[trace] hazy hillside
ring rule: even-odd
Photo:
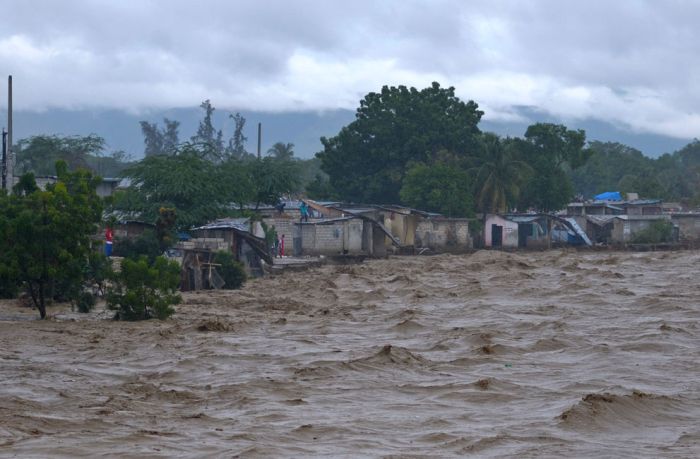
[[[50,110],[43,112],[15,111],[14,136],[16,140],[38,134],[84,135],[94,133],[104,137],[112,150],[124,150],[136,159],[143,155],[143,142],[139,122],[143,120],[162,123],[163,117],[181,121],[180,140],[187,140],[195,131],[202,113],[197,107],[136,114],[113,110],[89,111]],[[241,112],[246,119],[246,133],[248,150],[255,153],[257,146],[257,123],[262,122],[262,153],[277,141],[294,143],[297,157],[308,158],[321,149],[319,138],[323,136],[333,136],[345,125],[354,120],[354,110],[335,110],[323,112],[291,112],[285,113]],[[571,128],[585,128],[588,140],[615,141],[634,147],[651,157],[678,150],[692,139],[679,139],[653,134],[639,134],[620,129],[610,124],[594,120],[576,121],[558,120],[522,107],[520,111],[527,121],[516,123],[506,123],[483,121],[480,125],[482,130],[495,132],[502,135],[522,136],[527,126],[533,122],[542,121],[562,123]],[[215,113],[215,128],[224,130],[224,136],[227,140],[233,132],[233,124],[228,117],[230,112],[218,109]],[[0,114],[0,125],[6,126],[6,110]]]

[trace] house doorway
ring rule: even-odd
[[[527,246],[527,238],[532,235],[533,231],[533,227],[532,223],[522,223],[518,225],[518,247],[523,248]]]
[[[491,227],[491,243],[492,247],[502,247],[503,243],[503,226],[492,224]]]

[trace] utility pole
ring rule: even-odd
[[[6,175],[7,169],[6,170],[7,158],[7,132],[3,126],[2,133],[2,187],[3,191],[7,189]]]
[[[3,184],[7,187],[4,189],[11,189],[14,184],[14,159],[12,150],[13,146],[12,141],[13,127],[12,112],[13,114],[12,101],[12,76],[8,75],[8,120],[6,144],[6,153],[4,167]]]
[[[261,122],[259,122],[258,125],[258,134],[257,153],[258,159],[261,159]]]

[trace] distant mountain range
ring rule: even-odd
[[[155,111],[143,114],[135,114],[114,110],[50,110],[42,112],[14,111],[14,141],[40,134],[85,135],[93,133],[101,136],[106,140],[109,150],[123,150],[136,159],[143,156],[143,141],[139,121],[158,122],[161,126],[163,117],[180,121],[180,138],[182,142],[194,134],[203,111],[197,108]],[[339,109],[325,112],[295,112],[277,113],[242,111],[241,114],[247,119],[245,133],[248,138],[247,149],[254,154],[257,149],[257,124],[262,123],[262,154],[275,142],[294,143],[296,157],[309,158],[322,149],[319,137],[332,136],[354,119],[354,111]],[[535,122],[550,122],[561,123],[572,129],[585,129],[588,140],[613,141],[632,146],[651,158],[678,150],[691,141],[655,134],[635,133],[604,122],[591,119],[578,121],[565,121],[554,119],[527,107],[517,109],[526,121],[514,122],[481,121],[480,128],[484,131],[490,131],[505,136],[522,136],[529,125]],[[232,135],[233,123],[228,117],[230,112],[217,110],[214,115],[214,124],[217,129],[222,129],[226,140]],[[0,112],[0,125],[7,126],[6,109]]]

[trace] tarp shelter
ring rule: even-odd
[[[599,194],[594,197],[595,200],[606,201],[622,201],[622,197],[620,192],[614,191],[616,192],[606,192]]]

